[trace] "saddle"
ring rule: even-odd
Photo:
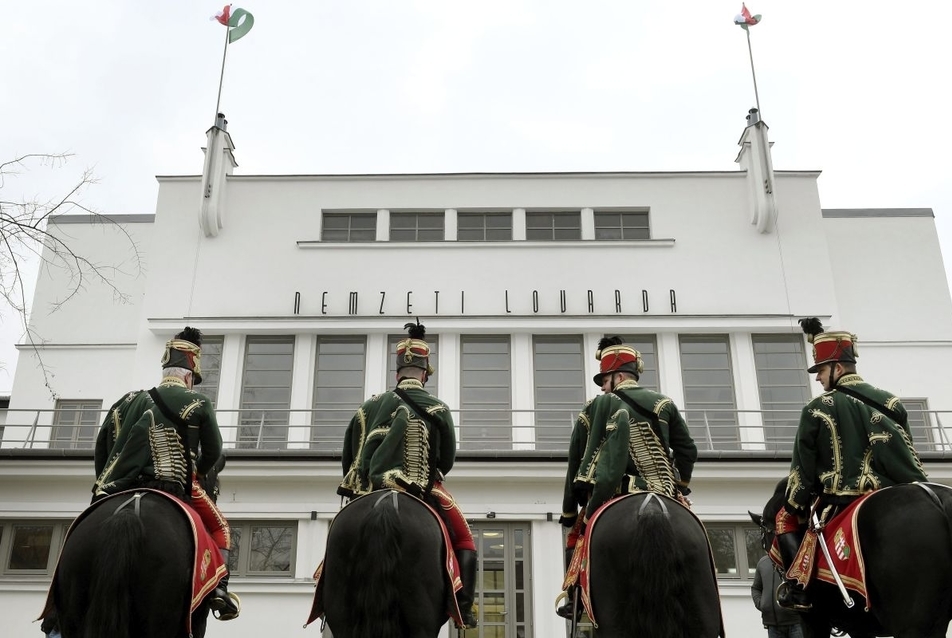
[[[359,500],[370,498],[380,498],[391,492],[401,492],[421,502],[439,524],[443,537],[444,545],[447,549],[446,553],[445,567],[446,579],[451,585],[454,596],[448,596],[447,607],[447,614],[459,627],[463,624],[462,615],[459,609],[455,594],[463,587],[460,575],[460,567],[455,554],[451,549],[452,545],[449,531],[442,519],[431,504],[411,493],[401,490],[386,489],[373,492],[363,495],[352,500],[339,511],[338,515]],[[305,628],[319,618],[323,618],[325,611],[323,597],[323,590],[324,582],[323,578],[324,560],[323,558],[312,575],[315,582],[315,591],[311,611],[305,624]]]
[[[176,504],[190,523],[194,549],[190,603],[190,612],[186,620],[188,634],[191,635],[191,616],[207,595],[215,589],[220,581],[227,573],[227,568],[222,559],[220,551],[196,511],[181,500],[165,492],[152,489],[135,489],[121,492],[102,498],[89,506],[74,520],[66,534],[66,540],[75,527],[92,512],[101,507],[107,502],[120,504],[116,512],[126,508],[131,508],[138,512],[139,500],[145,493],[155,494]],[[47,617],[54,610],[53,593],[57,580],[59,564],[57,564],[41,618]]]

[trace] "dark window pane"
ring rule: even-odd
[[[9,570],[47,570],[49,562],[53,531],[53,525],[14,525],[12,534],[10,556],[8,566]]]

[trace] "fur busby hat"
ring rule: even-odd
[[[197,329],[189,327],[188,326],[166,343],[165,350],[161,363],[163,369],[167,368],[176,367],[187,369],[193,372],[193,383],[197,385],[202,382],[200,363],[202,333]]]
[[[628,372],[639,378],[644,369],[644,364],[640,353],[629,346],[625,345],[620,336],[602,338],[599,342],[595,356],[600,362],[600,371],[593,379],[596,385],[601,386],[605,376],[614,372]]]
[[[821,365],[828,363],[835,362],[855,364],[857,356],[856,346],[857,338],[855,334],[840,331],[836,332],[830,331],[824,331],[822,324],[818,318],[813,317],[798,320],[809,342],[813,345],[813,354],[814,364],[808,368],[808,373],[815,373]]]
[[[433,375],[435,371],[429,362],[430,347],[425,340],[425,328],[417,319],[416,323],[408,323],[403,327],[408,331],[409,338],[399,341],[396,346],[396,369],[407,367],[415,367],[425,370],[428,376]]]

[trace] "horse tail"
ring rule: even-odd
[[[691,612],[683,602],[688,580],[683,551],[679,546],[667,511],[646,501],[637,516],[628,557],[628,571],[631,579],[628,585],[630,604],[624,606],[625,624],[636,629],[635,634],[663,638],[683,638],[679,628],[687,614]]]
[[[85,638],[130,638],[131,605],[132,597],[131,584],[136,562],[136,555],[142,545],[144,534],[144,525],[132,509],[125,509],[114,514],[105,520],[100,529],[100,548],[93,560],[89,589],[89,608],[86,613],[85,624]]]
[[[401,577],[399,570],[402,537],[396,492],[387,492],[376,498],[352,548],[348,569],[347,583],[365,582],[368,586],[359,588],[355,608],[365,610],[355,621],[353,638],[401,638],[405,633],[399,607],[399,584]]]

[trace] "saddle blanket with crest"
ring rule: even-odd
[[[857,533],[857,518],[861,507],[874,492],[869,492],[859,498],[833,517],[822,530],[833,566],[839,575],[845,587],[863,597],[866,602],[866,611],[871,607],[867,593],[865,562],[863,557],[860,539]],[[794,579],[806,586],[813,577],[822,582],[837,586],[829,561],[819,547],[819,538],[812,530],[808,530],[794,563],[787,572],[787,578]],[[779,549],[775,538],[770,554],[773,561],[782,569]]]
[[[597,510],[589,522],[584,535],[579,537],[574,553],[563,583],[564,590],[577,583],[580,588],[580,597],[586,613],[593,624],[597,628],[597,622],[595,617],[590,594],[591,579],[590,560],[590,545],[587,541],[598,522],[599,517],[609,508],[628,498],[641,494],[650,494],[655,497],[662,498],[688,511],[703,528],[703,524],[690,509],[675,499],[654,493],[641,491],[622,495],[609,500]],[[712,551],[708,542],[709,553],[711,560],[711,567],[716,579],[716,569]]]
[[[446,580],[451,585],[454,596],[449,596],[447,614],[458,626],[462,626],[462,616],[455,595],[462,587],[459,564],[454,551],[452,551],[452,543],[448,529],[440,516],[430,504],[403,490],[398,490],[416,499],[422,503],[439,524],[443,537],[444,545],[447,549],[446,553],[445,568]],[[306,627],[325,614],[323,598],[323,578],[324,560],[321,560],[313,575],[315,582],[315,591],[311,611],[305,624]],[[380,492],[372,492],[358,498],[367,498]],[[349,505],[359,499],[354,499]]]
[[[228,571],[222,559],[221,553],[196,511],[183,501],[165,492],[152,489],[135,489],[116,493],[104,498],[91,505],[74,520],[66,534],[66,540],[72,531],[84,518],[107,502],[120,503],[120,508],[135,508],[135,494],[152,493],[175,503],[185,516],[191,527],[194,548],[192,576],[192,589],[190,599],[190,613],[187,619],[187,631],[191,635],[191,613],[195,611],[204,599],[218,584]],[[58,573],[58,564],[48,592],[47,601],[41,618],[46,617],[53,609],[53,593]],[[121,498],[128,501],[126,505],[121,505]]]

